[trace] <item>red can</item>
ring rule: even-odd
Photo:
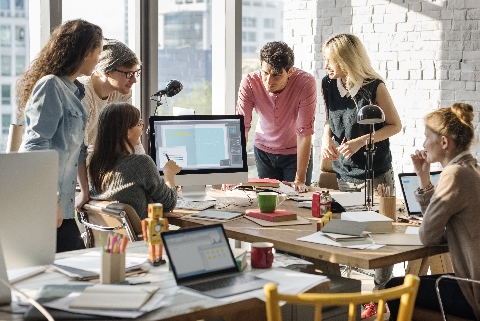
[[[320,206],[321,192],[314,192],[312,196],[312,216],[320,218],[321,217],[320,210]]]

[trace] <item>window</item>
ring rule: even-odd
[[[10,0],[0,0],[0,9],[9,10],[10,8]]]
[[[9,127],[11,123],[11,114],[3,114],[2,117],[2,132],[4,135],[8,134],[9,130]]]
[[[243,6],[250,6],[251,5],[250,1],[243,0],[242,3]]]
[[[275,23],[275,20],[271,18],[265,18],[264,21],[264,28],[274,28],[275,26],[274,27]]]
[[[3,84],[5,85],[1,85],[1,89],[2,105],[10,105],[11,103],[11,85],[9,85]]]
[[[20,75],[25,72],[26,66],[26,57],[23,55],[16,55],[15,60],[15,73],[17,76]]]
[[[256,40],[256,33],[254,32],[242,32],[242,40],[248,42],[255,42]]]
[[[182,91],[177,95],[167,98],[166,102],[156,108],[156,114],[161,115],[172,115],[173,107],[181,107],[195,110],[195,114],[212,114],[212,108],[212,20],[211,13],[213,1],[205,1],[206,5],[189,8],[175,5],[170,1],[159,1],[158,36],[159,40],[158,49],[158,88],[162,90],[171,79],[178,79],[183,85]]]
[[[10,76],[11,74],[11,56],[7,55],[2,55],[1,58],[1,75],[4,76]]]
[[[249,27],[256,28],[256,24],[257,20],[256,18],[248,17],[243,17],[242,20],[242,27]]]
[[[276,8],[277,6],[277,4],[273,2],[268,1],[266,4],[266,7],[271,8]]]
[[[16,26],[15,29],[15,43],[17,47],[25,47],[25,27],[23,26]]]
[[[267,40],[271,40],[275,38],[275,33],[271,32],[265,32],[264,35],[264,39]]]
[[[11,30],[10,26],[9,26],[4,25],[0,26],[0,46],[5,47],[10,47],[11,45]]]
[[[24,0],[15,0],[15,9],[18,10],[24,10]]]
[[[261,7],[262,6],[262,2],[258,1],[254,1],[253,4],[254,7]]]

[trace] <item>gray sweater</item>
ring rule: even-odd
[[[98,200],[107,200],[116,201],[130,205],[134,208],[141,219],[147,218],[147,208],[149,203],[163,203],[164,213],[175,209],[177,198],[177,193],[176,188],[170,188],[165,184],[164,180],[160,175],[151,157],[147,155],[141,155],[133,154],[120,159],[115,166],[112,179],[108,183],[103,193],[99,194],[90,186],[90,198]]]
[[[420,205],[424,216],[419,232],[421,241],[425,246],[436,246],[447,242],[452,260],[455,276],[465,278],[480,280],[480,169],[476,159],[469,153],[444,168],[435,190],[420,195],[415,193],[416,198]],[[477,319],[480,319],[480,285],[471,286],[471,283],[459,282],[460,286],[464,295],[476,314]]]

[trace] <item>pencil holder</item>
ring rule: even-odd
[[[102,252],[101,263],[100,283],[104,284],[108,284],[117,283],[125,281],[125,252],[118,253],[114,253]]]
[[[390,218],[395,222],[396,220],[396,197],[394,196],[389,196],[385,197],[380,197],[379,206],[379,213],[380,213]]]

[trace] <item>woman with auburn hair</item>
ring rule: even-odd
[[[480,235],[480,220],[478,219],[480,206],[480,167],[476,158],[472,156],[469,149],[474,139],[475,134],[472,122],[474,115],[472,106],[464,103],[456,103],[448,108],[443,108],[425,115],[425,133],[424,150],[417,150],[411,157],[414,168],[419,180],[420,186],[414,194],[421,207],[423,219],[419,232],[421,242],[428,247],[447,243],[456,277],[465,278],[472,280],[480,280],[480,257],[479,253]],[[480,285],[452,279],[444,279],[439,282],[439,288],[445,313],[451,315],[473,320],[480,320]],[[422,276],[415,305],[441,312],[434,284],[440,275]],[[436,187],[430,182],[430,164],[440,162],[443,169]],[[396,320],[399,301],[387,302],[391,312],[390,320]],[[387,283],[387,287],[392,287],[403,283],[403,278],[394,278]]]
[[[76,178],[78,173],[82,190],[87,190],[85,158],[86,150],[83,140],[87,114],[81,103],[84,93],[84,87],[75,79],[83,74],[91,74],[98,61],[99,55],[102,49],[102,32],[101,28],[84,20],[79,19],[66,22],[54,29],[47,43],[19,81],[16,89],[19,100],[19,114],[24,114],[26,126],[22,144],[19,150],[26,151],[50,149],[58,151],[59,157],[58,199],[57,222],[57,252],[79,249],[85,247],[74,218],[74,209]]]
[[[374,139],[376,151],[373,161],[373,169],[374,173],[373,186],[383,184],[390,188],[391,195],[395,195],[394,174],[392,164],[392,159],[389,142],[389,138],[401,130],[401,122],[392,100],[382,78],[373,68],[364,46],[358,37],[352,34],[339,34],[329,38],[322,47],[325,63],[325,68],[328,73],[322,80],[322,94],[324,99],[327,117],[322,138],[322,158],[332,160],[340,191],[359,191],[364,187],[366,162],[365,151],[365,146],[370,130],[370,125],[357,124],[357,114],[360,108],[366,105],[373,104],[378,105],[383,111],[385,115],[385,121],[375,125]],[[381,288],[390,278],[394,266],[383,267],[375,270],[375,289]],[[367,318],[376,314],[377,306],[373,303],[366,305],[361,318]]]
[[[91,199],[112,200],[131,205],[136,211],[141,220],[147,217],[147,208],[149,203],[163,203],[164,213],[173,210],[176,204],[177,194],[174,177],[181,169],[174,161],[170,160],[163,167],[164,176],[162,179],[154,162],[149,155],[141,154],[135,154],[135,146],[140,143],[140,139],[144,125],[138,109],[127,103],[111,103],[101,111],[98,122],[98,134],[95,141],[94,150],[89,166],[89,175],[91,187],[90,194]]]

